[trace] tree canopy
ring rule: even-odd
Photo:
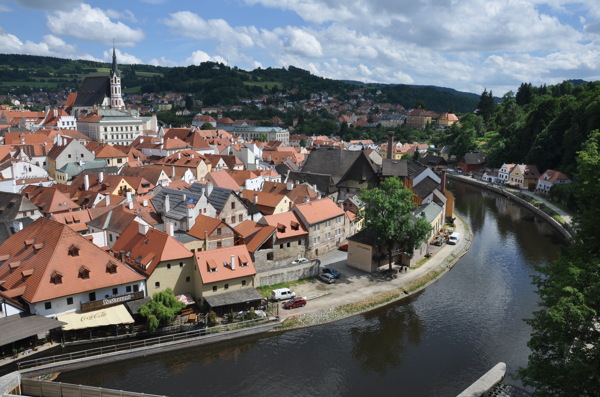
[[[412,200],[414,194],[408,189],[404,188],[401,181],[395,177],[384,179],[380,187],[369,190],[364,190],[361,194],[361,199],[365,204],[365,208],[359,215],[364,221],[365,228],[375,233],[379,240],[387,246],[389,267],[392,268],[392,249],[394,245],[398,245],[411,257],[414,251],[427,237],[432,227],[423,217],[416,218],[413,213],[417,206]]]
[[[151,301],[140,307],[139,312],[141,316],[145,318],[149,329],[152,332],[156,331],[160,326],[164,326],[169,324],[173,321],[175,314],[185,308],[185,303],[178,301],[170,287],[165,290],[154,294]]]
[[[596,129],[585,143],[577,158],[578,171],[577,176],[578,181],[575,194],[579,209],[575,224],[577,232],[572,245],[562,250],[560,257],[548,266],[538,268],[541,274],[533,278],[538,290],[541,309],[535,312],[532,319],[526,321],[534,328],[528,345],[531,350],[527,367],[520,369],[519,373],[523,383],[536,388],[536,396],[597,396],[600,383],[600,229],[597,225],[600,209],[597,200],[600,194],[600,153],[598,149],[600,134]]]

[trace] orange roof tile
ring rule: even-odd
[[[207,235],[211,235],[219,226],[229,227],[223,223],[221,219],[217,219],[200,214],[196,217],[194,226],[186,233],[201,240],[206,239]]]
[[[331,219],[344,214],[344,211],[329,198],[325,198],[296,205],[294,209],[299,215],[302,218],[310,225],[322,222],[326,220]]]
[[[308,234],[306,229],[296,214],[292,211],[265,216],[264,219],[268,224],[277,228],[277,240],[306,235]]]
[[[196,260],[198,264],[198,268],[203,284],[207,284],[217,282],[256,275],[256,271],[247,248],[244,244],[231,247],[212,250],[199,252],[196,253]],[[234,256],[235,264],[232,270],[230,265],[225,266],[224,263],[231,264],[231,256]],[[242,266],[242,262],[248,263],[246,266]],[[210,269],[216,269],[213,271]]]
[[[0,264],[0,279],[5,280],[2,287],[8,290],[16,290],[21,293],[25,301],[34,303],[119,285],[142,281],[144,277],[119,261],[65,225],[46,218],[39,218],[33,223],[11,236],[0,247],[0,256],[9,254],[9,261],[20,261],[19,271],[11,271],[6,260]],[[117,265],[118,271],[113,274],[106,272],[106,265],[110,260]],[[89,278],[81,278],[78,271],[83,263],[89,270]],[[50,278],[59,274],[59,282],[55,283]],[[21,271],[32,271],[30,276],[24,277]],[[24,247],[24,241],[32,240],[33,244]]]
[[[246,220],[233,229],[243,238],[249,252],[254,253],[258,249],[272,236],[276,229],[277,228],[273,226],[260,224],[251,220]]]

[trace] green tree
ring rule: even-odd
[[[213,130],[216,128],[209,122],[204,122],[200,128],[202,130]]]
[[[427,237],[432,227],[423,217],[416,218],[413,213],[416,205],[412,200],[414,194],[408,189],[404,188],[401,181],[395,177],[384,179],[380,187],[369,190],[362,190],[361,199],[365,204],[365,208],[359,215],[364,221],[365,228],[375,233],[381,243],[378,249],[385,244],[387,248],[388,261],[390,269],[392,268],[392,250],[395,245],[399,245],[404,252],[411,258],[414,251]]]
[[[491,118],[494,112],[495,103],[493,96],[492,91],[488,92],[486,88],[480,98],[478,105],[478,114],[482,116],[485,123],[489,129]]]
[[[299,143],[300,147],[301,147],[305,148],[307,144],[307,140],[305,138],[301,138]]]
[[[596,129],[585,143],[577,158],[578,170],[575,195],[579,209],[575,224],[577,231],[571,246],[563,249],[559,258],[547,266],[538,268],[541,275],[534,277],[534,283],[537,287],[542,309],[535,312],[532,319],[525,320],[532,326],[531,338],[528,344],[531,350],[527,367],[519,369],[519,374],[524,384],[534,387],[538,396],[597,396],[600,382],[600,229],[597,225],[600,208],[597,203],[600,192],[600,155],[599,148],[600,134]]]
[[[141,316],[145,318],[149,329],[152,332],[156,331],[160,326],[164,326],[169,324],[173,321],[175,314],[185,308],[185,303],[178,301],[170,287],[165,290],[154,294],[151,301],[140,307],[139,311]]]
[[[262,133],[261,133],[256,140],[259,142],[267,142],[268,137],[267,136],[266,134]]]

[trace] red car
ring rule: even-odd
[[[306,301],[304,298],[300,297],[296,297],[284,303],[283,307],[287,309],[302,307],[306,305]]]
[[[348,243],[344,243],[346,244],[343,244],[339,246],[339,250],[344,251],[348,251]]]

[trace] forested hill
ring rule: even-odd
[[[287,68],[270,68],[248,71],[215,63],[207,62],[186,67],[163,67],[147,65],[119,65],[122,75],[122,83],[125,93],[168,92],[191,93],[195,99],[201,99],[206,106],[239,104],[242,99],[250,99],[278,92],[292,94],[285,99],[291,101],[309,99],[311,94],[325,92],[342,100],[347,98],[360,87],[369,91],[378,103],[398,103],[407,108],[421,106],[434,111],[464,113],[475,111],[479,94],[462,93],[449,88],[426,86],[359,84],[319,77],[305,70],[291,66]],[[33,88],[46,90],[50,92],[65,89],[76,90],[85,76],[107,75],[111,64],[92,61],[76,60],[37,56],[0,54],[0,86],[4,88],[27,89]]]

